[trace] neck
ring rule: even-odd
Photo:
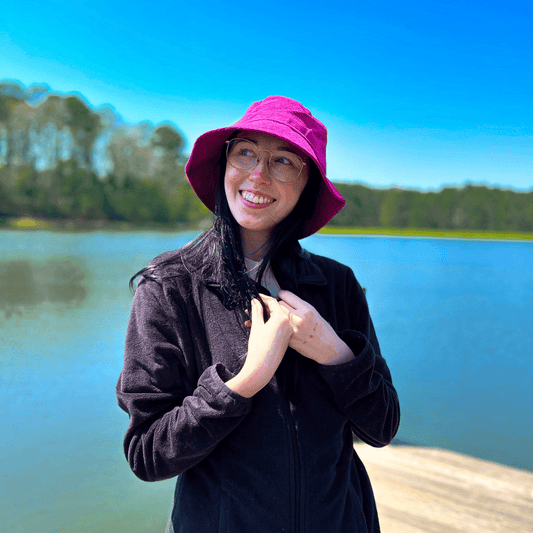
[[[248,230],[244,228],[241,228],[241,239],[244,256],[255,261],[261,261],[267,252],[269,247],[269,231],[262,232]]]

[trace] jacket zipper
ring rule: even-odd
[[[290,411],[290,405],[285,392],[281,387],[279,387],[287,417],[290,432],[293,451],[294,472],[295,488],[295,507],[293,516],[294,522],[294,528],[290,529],[295,533],[300,533],[300,511],[301,487],[300,462],[295,425],[294,420]],[[280,384],[278,378],[278,387]]]

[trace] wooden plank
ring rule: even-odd
[[[512,468],[439,449],[405,446],[390,446],[378,449],[359,443],[354,446],[366,467],[372,481],[383,533],[533,533],[533,473]]]

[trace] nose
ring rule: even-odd
[[[265,181],[270,180],[268,165],[269,161],[269,154],[264,154],[259,160],[254,168],[252,169],[250,177],[257,179],[261,179]]]

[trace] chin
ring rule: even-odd
[[[266,224],[260,224],[247,222],[246,220],[240,220],[236,219],[237,223],[241,228],[250,232],[263,233],[270,233],[275,227],[278,223]]]

